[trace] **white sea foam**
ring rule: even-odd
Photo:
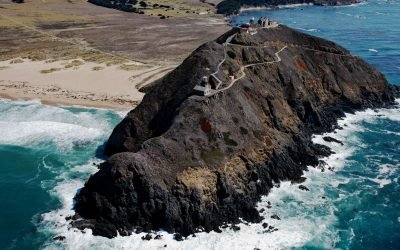
[[[304,31],[313,32],[319,32],[319,30],[314,28],[304,29],[306,28],[301,28],[297,27],[296,29]]]
[[[383,175],[391,175],[394,171],[394,169],[393,169],[395,166],[387,164],[388,165],[384,165],[380,166],[379,171],[380,174]]]
[[[90,164],[76,167],[71,172],[80,174],[80,178],[70,179],[68,174],[60,176],[60,183],[53,189],[52,193],[60,197],[63,205],[60,209],[44,214],[41,229],[67,237],[63,242],[49,241],[45,248],[52,249],[59,247],[70,249],[164,249],[164,244],[170,249],[250,249],[258,248],[265,249],[285,249],[307,245],[311,247],[326,249],[333,249],[341,234],[347,234],[350,240],[355,235],[352,229],[346,230],[333,228],[338,219],[336,215],[338,209],[334,204],[334,200],[324,199],[326,188],[337,190],[339,186],[348,184],[350,179],[338,175],[333,171],[326,170],[323,174],[318,168],[311,168],[303,175],[308,179],[302,184],[308,187],[310,191],[303,191],[288,182],[281,183],[280,188],[274,188],[268,196],[262,197],[256,208],[260,210],[265,209],[262,213],[265,222],[279,230],[271,233],[263,233],[264,229],[261,224],[240,224],[241,231],[234,232],[229,229],[222,229],[223,233],[198,233],[195,237],[189,236],[187,240],[180,242],[173,240],[173,236],[165,232],[157,232],[163,236],[161,240],[142,241],[141,237],[145,235],[144,233],[123,237],[119,236],[111,239],[91,235],[91,230],[87,229],[83,233],[76,229],[70,228],[64,217],[73,214],[73,206],[72,199],[89,175],[96,171]],[[361,122],[365,121],[372,122],[378,119],[398,119],[399,110],[381,109],[377,111],[369,110],[348,114],[337,123],[344,128],[334,132],[314,136],[312,141],[331,147],[336,153],[323,159],[328,165],[336,170],[343,168],[348,162],[348,157],[361,147],[355,132],[364,131]],[[389,184],[391,180],[386,176],[391,173],[392,165],[380,166],[378,177],[369,179],[383,187]],[[359,197],[359,192],[350,193],[338,193],[337,202],[350,196]],[[344,145],[333,142],[327,142],[323,140],[323,136],[330,136],[342,141]],[[278,215],[282,220],[271,219],[271,215]],[[273,206],[268,210],[268,202]]]
[[[358,7],[363,5],[367,5],[368,3],[368,1],[361,1],[361,2],[348,5],[344,5],[330,6],[333,8],[345,8],[354,7]]]
[[[71,147],[77,143],[82,144],[95,139],[102,135],[100,130],[93,128],[87,128],[79,125],[62,123],[49,121],[34,121],[30,122],[0,122],[0,130],[8,132],[4,133],[0,139],[0,143],[4,144],[19,145],[30,145],[50,140],[56,143],[60,148]]]
[[[367,50],[374,53],[378,53],[378,50],[370,48],[370,49]]]
[[[379,184],[380,188],[383,188],[384,186],[389,184],[393,182],[389,179],[372,178],[368,178],[372,181],[378,184]]]
[[[278,5],[278,8],[282,9],[287,8],[294,8],[303,7],[312,6],[315,4],[311,3],[301,3],[297,4],[290,4],[282,5]]]
[[[72,111],[67,108],[43,105],[37,101],[29,101],[13,102],[0,99],[1,104],[0,131],[6,131],[0,138],[0,143],[3,144],[24,146],[28,147],[47,142],[52,142],[56,144],[59,149],[71,148],[75,146],[79,146],[84,145],[104,135],[104,131],[111,131],[109,122],[104,119],[98,119],[98,115],[88,112]],[[120,112],[121,115],[127,112]]]

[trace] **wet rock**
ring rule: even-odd
[[[309,190],[306,186],[302,185],[299,185],[298,189],[299,188],[301,190],[305,191],[309,191]]]
[[[267,229],[268,230],[264,230],[263,233],[271,233],[277,231],[278,231],[278,229],[272,226],[266,227]]]
[[[326,170],[324,169],[330,166],[324,161],[322,160],[319,160],[318,163],[317,168],[321,170],[321,172],[323,172]]]
[[[332,137],[327,136],[323,137],[323,141],[324,140],[327,142],[333,142],[337,143],[341,145],[344,145],[341,141],[334,138]]]
[[[273,219],[280,220],[280,217],[277,215],[272,215],[271,218]]]
[[[184,237],[179,233],[175,233],[174,235],[174,239],[177,241],[183,241],[184,239]]]
[[[162,235],[157,234],[154,238],[155,240],[162,239]]]
[[[263,228],[267,228],[268,227],[268,223],[264,223],[262,224]]]
[[[67,238],[65,236],[59,235],[61,236],[57,236],[53,238],[53,240],[58,241],[63,241]]]
[[[113,238],[117,236],[117,231],[115,225],[111,224],[101,223],[95,223],[93,229],[93,235],[105,236],[105,237],[109,238]]]
[[[232,225],[231,228],[233,231],[239,231],[240,229],[240,227],[236,225]]]
[[[280,187],[280,183],[278,182],[279,183],[274,183],[273,185],[275,188],[279,188]]]
[[[315,150],[315,154],[320,157],[327,157],[332,154],[334,153],[329,147],[321,144],[314,144],[312,145],[314,152]]]
[[[146,234],[146,235],[141,237],[142,240],[147,240],[148,241],[152,239],[152,235],[150,233]]]
[[[119,233],[121,236],[128,236],[132,235],[132,230],[120,230]]]
[[[297,178],[291,181],[291,184],[299,184],[305,182],[307,178],[305,177],[301,177]]]
[[[195,230],[196,233],[204,232],[205,231],[204,227],[200,226],[198,226]]]
[[[141,227],[137,227],[135,231],[136,234],[139,234],[143,232],[143,228]]]

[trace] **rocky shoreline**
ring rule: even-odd
[[[281,25],[274,29],[260,30],[254,36],[234,29],[216,40],[202,45],[176,69],[146,89],[147,93],[137,108],[131,111],[114,130],[106,146],[106,153],[111,156],[88,181],[75,198],[77,212],[71,223],[79,229],[91,228],[94,234],[111,238],[119,235],[128,235],[134,232],[164,229],[171,233],[185,236],[198,231],[216,231],[226,223],[239,223],[239,218],[251,222],[258,222],[262,220],[255,206],[262,195],[267,195],[273,186],[284,180],[301,182],[303,172],[310,166],[324,165],[318,158],[333,153],[328,147],[312,143],[311,134],[331,131],[337,127],[337,119],[343,117],[344,113],[369,108],[389,107],[394,104],[394,98],[399,92],[398,88],[389,85],[384,76],[362,60],[335,43],[295,31],[285,26]],[[255,65],[244,69],[246,75],[230,88],[211,98],[193,95],[193,89],[204,77],[215,71],[224,54],[228,56],[217,76],[224,82],[237,77],[245,65]],[[284,47],[288,47],[280,55],[281,61],[271,64],[263,64],[272,60],[276,52]],[[236,34],[228,48],[223,44],[228,36]]]
[[[243,11],[250,10],[269,9],[286,7],[309,6],[344,6],[349,5],[358,4],[362,2],[362,0],[340,0],[342,1],[334,0],[283,0],[266,3],[262,1],[259,2],[255,1],[249,1],[245,0],[241,1],[237,0],[224,0],[217,5],[217,13],[227,15],[237,14]]]

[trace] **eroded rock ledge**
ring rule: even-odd
[[[114,130],[106,146],[106,153],[111,156],[88,181],[76,197],[76,215],[72,225],[79,228],[92,228],[94,234],[109,237],[117,236],[117,231],[122,235],[127,235],[138,228],[145,231],[163,229],[185,235],[195,232],[199,228],[209,231],[217,228],[226,222],[238,223],[239,217],[251,222],[259,222],[261,218],[255,206],[261,195],[267,195],[274,184],[284,180],[298,180],[307,166],[318,166],[318,157],[331,154],[330,148],[311,143],[311,134],[334,130],[338,118],[349,112],[370,107],[375,108],[391,105],[398,90],[387,82],[383,75],[359,58],[351,55],[347,50],[332,42],[298,32],[281,25],[274,29],[260,30],[253,36],[246,33],[238,33],[226,48],[227,57],[217,77],[226,83],[232,78],[238,78],[243,67],[245,75],[230,88],[212,97],[193,96],[193,89],[203,77],[217,70],[218,64],[224,57],[224,40],[238,30],[233,30],[214,41],[202,45],[175,70],[149,88],[141,104],[129,113]],[[279,54],[281,61],[269,64],[260,63],[277,60],[275,53],[284,47],[288,47]],[[256,64],[255,66],[244,68],[248,64]]]

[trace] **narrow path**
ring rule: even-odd
[[[226,50],[227,46],[237,34],[236,32],[235,34],[234,34],[230,36],[226,39],[225,43],[223,43],[224,49],[224,57],[222,61],[217,65],[217,70],[213,73],[210,75],[215,78],[214,79],[218,81],[217,87],[218,85],[219,87],[222,83],[222,82],[217,76],[220,70],[220,68],[222,65],[226,60],[227,55]]]
[[[278,54],[288,47],[286,46],[282,48],[282,49],[275,53],[276,60],[269,62],[265,62],[246,65],[241,67],[240,72],[242,73],[240,77],[232,80],[227,87],[221,89],[211,90],[211,93],[206,95],[205,96],[209,97],[219,93],[220,92],[228,89],[233,86],[234,83],[241,79],[246,75],[244,71],[244,69],[250,67],[258,65],[267,64],[277,63],[281,61],[281,59]],[[237,37],[237,33],[235,33],[227,38],[225,42],[224,44],[223,42],[224,50],[224,57],[222,61],[217,65],[217,70],[209,76],[213,77],[217,82],[217,84],[216,88],[217,88],[222,85],[223,82],[219,79],[217,75],[219,72],[222,65],[226,60],[227,56],[227,54],[226,50],[228,45],[234,46],[249,47],[257,47],[255,46],[247,46],[243,45],[233,44],[231,42],[236,35]],[[280,26],[276,23],[274,23],[274,24],[268,27],[262,28],[260,29],[267,29],[274,28]],[[267,47],[267,45],[262,47],[263,48]]]
[[[237,78],[232,80],[231,82],[227,87],[220,89],[212,91],[212,93],[206,96],[209,97],[210,97],[219,93],[223,91],[227,90],[233,86],[236,82],[240,80],[246,76],[245,71],[245,69],[251,67],[266,64],[272,64],[281,62],[281,58],[278,54],[285,50],[289,46],[285,46],[282,48],[274,54],[276,58],[276,60],[272,61],[258,63],[250,64],[243,66],[240,68],[241,76]]]
[[[236,33],[228,38],[223,45],[224,47],[224,57],[222,61],[218,64],[215,72],[210,75],[218,82],[217,87],[217,89],[213,89],[210,91],[211,93],[205,95],[206,97],[210,97],[215,95],[232,87],[236,82],[240,80],[246,76],[245,69],[251,67],[261,65],[272,64],[281,62],[282,60],[279,54],[286,49],[291,47],[294,48],[298,47],[303,49],[312,51],[316,52],[332,54],[340,56],[353,57],[353,55],[345,55],[337,53],[319,50],[299,46],[291,45],[293,46],[286,45],[278,51],[274,53],[276,60],[272,61],[256,63],[245,65],[240,68],[241,76],[237,78],[232,80],[227,87],[220,89],[218,87],[222,85],[222,81],[218,78],[217,74],[218,74],[222,65],[226,61],[227,55],[226,49],[228,45],[232,46],[247,47],[254,47],[265,48],[271,45],[260,46],[262,47],[256,46],[233,44],[231,43],[232,39],[238,34]],[[280,26],[276,24],[274,26],[269,28]]]
[[[273,61],[264,62],[256,63],[245,65],[245,69],[246,68],[259,65],[266,64],[270,64],[277,63],[281,61],[281,59],[279,55],[279,53],[280,53],[287,48],[289,47],[287,46],[285,46],[278,51],[279,52],[274,53],[274,55],[277,59]]]

